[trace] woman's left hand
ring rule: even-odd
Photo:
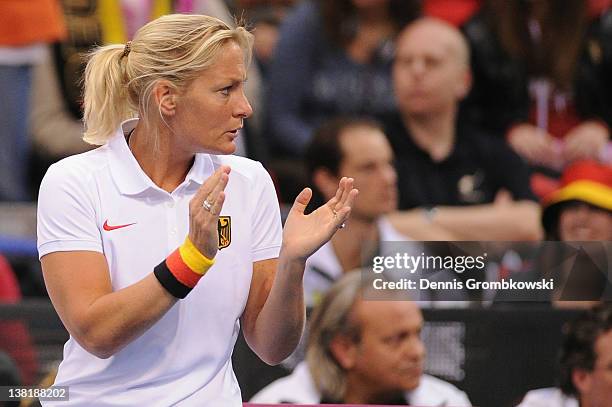
[[[353,188],[353,179],[344,177],[340,181],[335,196],[326,203],[308,215],[303,214],[312,196],[312,191],[306,187],[297,197],[290,211],[284,226],[281,254],[289,260],[300,260],[304,261],[330,239],[338,229],[342,228],[349,216],[355,198],[359,191]]]

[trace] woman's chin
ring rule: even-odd
[[[237,149],[237,148],[236,144],[232,141],[232,142],[225,144],[222,146],[217,146],[213,148],[204,149],[200,152],[208,154],[221,155],[230,155],[235,153]]]
[[[226,146],[219,152],[216,154],[224,155],[228,155],[233,154],[236,152],[237,148],[236,144],[232,141],[230,145]]]

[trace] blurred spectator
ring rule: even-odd
[[[393,40],[401,28],[419,14],[419,2],[414,0],[343,0],[329,1],[305,0],[297,5],[291,14],[287,16],[281,28],[278,46],[270,68],[269,101],[269,126],[278,146],[286,153],[296,156],[301,156],[315,128],[324,120],[341,114],[346,115],[368,114],[376,115],[394,110],[395,104],[391,90],[390,67],[393,54]]]
[[[21,291],[16,276],[10,264],[4,256],[0,253],[0,302],[9,303],[17,303],[21,298]]]
[[[0,383],[3,385],[20,385],[21,383],[19,372],[12,359],[4,352],[0,350]]]
[[[146,1],[138,0],[107,0],[76,2],[69,0],[64,0],[65,4],[70,7],[83,9],[94,10],[99,18],[102,40],[104,44],[121,44],[132,38],[137,30],[146,23],[160,16],[173,12],[173,0],[150,0]],[[176,4],[182,4],[184,1],[176,0]]]
[[[38,367],[36,356],[31,337],[26,325],[21,320],[0,320],[0,354],[4,351],[14,360],[18,367],[21,379],[20,383],[26,385],[31,385],[35,382]],[[20,302],[22,297],[18,283],[14,273],[7,260],[0,254],[0,303],[12,304]]]
[[[249,25],[253,27],[254,40],[253,51],[256,62],[264,79],[268,79],[268,69],[274,53],[278,41],[280,25],[287,14],[291,9],[300,0],[226,0],[231,13],[237,16],[241,16],[246,17]]]
[[[82,120],[82,95],[81,84],[85,63],[85,54],[96,44],[102,44],[110,42],[125,42],[139,26],[145,23],[152,17],[168,11],[169,1],[142,2],[107,0],[96,1],[92,0],[76,1],[62,0],[63,11],[69,35],[65,41],[57,42],[44,51],[42,61],[34,68],[32,87],[32,107],[30,111],[30,130],[34,146],[30,163],[32,188],[36,193],[41,180],[49,165],[62,158],[93,148],[81,140],[84,130]]]
[[[606,290],[612,290],[609,271],[612,266],[607,258],[612,240],[612,166],[601,164],[594,161],[581,161],[573,164],[564,171],[559,188],[545,198],[543,204],[544,208],[542,220],[549,239],[570,242],[603,241],[603,246],[585,246],[589,250],[584,254],[579,254],[570,270],[565,272],[563,289],[554,294],[554,305],[558,307],[571,308],[588,306],[606,295]],[[559,253],[554,253],[553,258],[566,257]],[[567,301],[572,299],[586,302]]]
[[[424,18],[410,25],[399,35],[393,71],[394,90],[400,111],[386,119],[386,131],[395,152],[400,196],[399,209],[416,209],[389,217],[397,229],[412,236],[417,224],[420,228],[434,225],[443,232],[443,240],[538,240],[541,236],[539,221],[539,206],[529,188],[527,168],[518,156],[511,151],[502,140],[479,132],[465,125],[457,116],[458,104],[469,90],[471,82],[467,44],[460,32],[453,26],[441,20]]]
[[[469,18],[479,10],[482,0],[423,0],[423,13],[424,15],[444,20],[458,27],[462,26]]]
[[[483,11],[466,24],[464,28],[472,49],[472,67],[474,74],[474,86],[466,102],[465,112],[471,120],[500,135],[505,135],[512,148],[531,164],[552,177],[571,161],[585,158],[611,160],[609,142],[612,119],[612,10],[593,18],[586,0],[554,0],[522,1],[488,0],[483,7]],[[547,183],[537,182],[533,186],[540,197],[548,191]]]
[[[79,104],[80,97],[78,88],[79,78],[74,76],[68,70],[75,67],[66,66],[65,54],[58,53],[59,45],[45,49],[42,61],[34,67],[32,74],[31,108],[29,112],[29,123],[33,146],[30,157],[30,179],[32,194],[36,195],[41,180],[49,165],[64,157],[82,152],[92,148],[81,139],[84,131]],[[77,58],[77,54],[70,57]],[[75,98],[69,101],[70,96]]]
[[[272,15],[281,20],[287,13],[289,9],[302,0],[224,0],[231,12],[235,15],[239,15],[246,14],[250,19],[252,15],[262,12]],[[203,2],[207,0],[199,0]]]
[[[376,122],[364,119],[335,119],[324,124],[317,130],[306,152],[306,163],[312,185],[322,197],[321,202],[326,202],[334,196],[339,179],[346,176],[354,178],[354,185],[360,192],[351,212],[351,218],[344,229],[338,231],[331,240],[307,259],[304,277],[305,300],[308,307],[314,306],[333,283],[345,273],[370,264],[372,257],[380,254],[380,242],[409,240],[405,236],[396,231],[384,216],[397,209],[397,178],[393,163],[393,153],[381,127]]]
[[[567,168],[563,174],[559,188],[547,196],[543,202],[543,208],[542,221],[549,240],[572,241],[612,241],[612,166],[598,163],[594,161],[583,161],[575,163]]]
[[[588,11],[591,16],[596,16],[600,15],[609,9],[612,5],[612,0],[587,0],[588,6]]]
[[[423,373],[425,348],[420,336],[423,323],[422,315],[416,304],[404,298],[391,301],[364,301],[364,295],[372,286],[372,279],[357,273],[350,273],[337,282],[325,296],[315,310],[311,319],[306,361],[301,363],[290,376],[277,380],[256,394],[251,401],[259,403],[295,403],[306,404],[329,403],[368,404],[394,404],[422,406],[437,406],[446,405],[459,407],[471,405],[465,393],[448,383]]]
[[[278,18],[271,14],[261,14],[254,16],[253,21],[254,27],[253,31],[254,35],[254,43],[253,48],[254,58],[265,80],[269,80],[269,66],[272,60],[278,41],[280,26],[281,22]]]
[[[52,368],[49,372],[37,385],[38,387],[43,388],[47,388],[52,387],[54,383],[57,375],[57,366]],[[34,397],[29,397],[27,398],[22,398],[21,402],[18,407],[42,407],[41,403],[39,399]]]
[[[28,122],[27,118],[30,107],[29,97],[30,91],[32,66],[39,62],[44,52],[44,44],[62,39],[65,35],[65,29],[61,14],[60,4],[55,0],[2,0],[0,4],[0,87],[3,93],[0,103],[1,118],[0,127],[0,200],[26,200],[30,198],[27,189],[27,157],[29,150]]]
[[[560,388],[550,388],[534,390],[528,392],[519,407],[604,407],[609,406],[612,399],[612,304],[607,303],[590,310],[569,325],[566,330],[560,358]]]
[[[382,242],[397,241],[405,241],[409,239],[395,230],[385,217],[397,208],[397,177],[393,164],[393,153],[380,124],[371,119],[342,117],[327,121],[317,129],[306,151],[305,159],[310,185],[314,186],[314,194],[309,208],[315,208],[332,198],[335,193],[333,185],[338,183],[342,177],[353,177],[355,187],[361,192],[352,209],[350,222],[346,222],[346,227],[336,233],[332,239],[307,259],[304,276],[305,303],[309,310],[319,303],[322,296],[344,274],[371,265],[373,257],[383,254]],[[293,368],[304,359],[306,334],[304,335],[298,347],[291,357],[283,362],[286,367]]]
[[[608,257],[611,253],[612,229],[612,167],[591,160],[574,162],[564,172],[559,186],[543,200],[542,222],[546,232],[546,239],[552,242],[543,242],[533,260],[524,262],[522,268],[509,276],[516,280],[536,281],[545,278],[555,278],[554,291],[540,293],[537,297],[532,293],[524,293],[524,297],[544,302],[560,308],[580,308],[589,307],[603,299],[609,299],[612,292],[612,283],[608,272],[612,266]],[[519,295],[515,293],[496,296],[498,301],[516,300]],[[563,244],[555,242],[568,242]]]

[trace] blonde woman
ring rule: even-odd
[[[291,353],[301,336],[304,318],[302,281],[305,259],[325,243],[346,220],[357,192],[350,178],[341,179],[336,196],[307,217],[303,211],[313,192],[306,188],[298,196],[282,232],[277,201],[271,179],[259,163],[232,155],[237,134],[252,110],[244,94],[244,83],[251,52],[252,35],[242,28],[233,29],[218,19],[196,15],[167,15],[142,27],[128,44],[104,46],[93,52],[86,68],[84,100],[85,140],[102,147],[61,161],[50,168],[41,185],[38,212],[38,246],[47,289],[57,311],[70,334],[55,384],[70,387],[70,405],[241,406],[240,390],[232,370],[230,357],[241,324],[249,346],[268,364],[278,363]]]

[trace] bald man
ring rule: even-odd
[[[426,230],[428,240],[537,240],[542,236],[539,220],[539,207],[529,187],[528,170],[524,162],[498,137],[482,133],[459,120],[459,103],[469,92],[471,84],[468,46],[462,34],[454,27],[443,21],[431,18],[423,18],[407,26],[399,35],[396,46],[396,56],[393,67],[393,86],[400,112],[384,120],[387,133],[396,155],[401,209],[407,210],[389,218],[400,232],[419,238],[420,230]]]

